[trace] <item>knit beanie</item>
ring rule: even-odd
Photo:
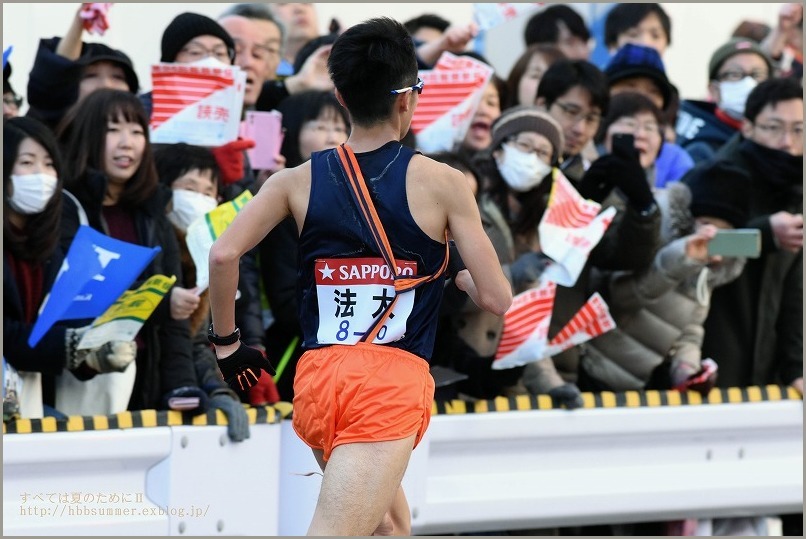
[[[772,63],[768,55],[764,53],[759,44],[747,38],[733,38],[718,48],[713,54],[709,62],[708,70],[709,74],[709,80],[716,80],[718,70],[726,60],[735,55],[741,53],[754,53],[760,56],[766,63],[769,69],[770,75],[774,72]]]
[[[749,215],[748,210],[749,194],[747,188],[747,173],[735,164],[724,162],[719,162],[711,166],[700,168],[689,174],[684,180],[691,192],[691,212],[693,217],[708,216],[717,217],[725,220],[738,229],[745,226]]]
[[[185,12],[175,17],[165,30],[162,37],[161,46],[161,62],[174,62],[181,49],[190,41],[197,36],[210,35],[221,39],[230,51],[234,51],[235,47],[234,41],[224,28],[211,18],[200,14]]]
[[[564,146],[564,139],[562,129],[558,122],[547,113],[533,105],[521,105],[506,109],[494,123],[491,128],[492,143],[489,149],[496,149],[508,138],[522,132],[535,132],[545,137],[553,146],[552,162],[556,161],[562,153]]]
[[[671,100],[672,88],[665,72],[665,68],[662,60],[656,49],[641,45],[627,43],[618,50],[608,63],[604,71],[610,87],[619,80],[638,77],[645,77],[651,79],[660,90],[663,96],[663,109],[665,109]]]

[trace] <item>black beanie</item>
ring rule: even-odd
[[[736,165],[726,162],[718,162],[713,165],[694,170],[684,180],[691,192],[691,212],[693,217],[708,216],[724,219],[737,229],[746,226],[749,214],[748,209],[749,194],[747,173]]]
[[[161,43],[161,62],[174,62],[181,49],[190,41],[197,36],[209,35],[221,38],[230,51],[230,57],[234,56],[235,45],[233,40],[223,27],[211,18],[200,14],[185,12],[174,18],[164,31]]]

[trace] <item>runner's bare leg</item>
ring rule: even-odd
[[[325,469],[319,497],[312,521],[307,535],[370,535],[379,527],[388,511],[394,523],[406,523],[400,512],[405,510],[408,515],[407,503],[404,507],[405,499],[400,485],[411,455],[415,439],[414,435],[401,440],[367,443],[354,443],[337,446],[332,452]]]

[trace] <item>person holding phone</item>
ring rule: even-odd
[[[710,178],[729,177],[733,186],[749,193],[745,200],[747,219],[740,226],[759,229],[761,236],[761,257],[748,260],[745,270],[737,280],[714,291],[712,307],[705,323],[704,354],[720,357],[720,375],[717,382],[720,387],[743,387],[751,385],[784,384],[803,392],[802,308],[803,182],[803,93],[801,81],[791,78],[773,78],[759,84],[749,95],[741,130],[742,140],[735,148],[722,152],[718,159],[694,169],[681,180],[687,184],[717,182]],[[695,208],[701,203],[695,192],[691,206]]]

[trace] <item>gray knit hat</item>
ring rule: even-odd
[[[522,132],[535,132],[547,138],[553,147],[552,162],[556,162],[562,154],[564,146],[564,139],[562,129],[557,121],[546,112],[532,105],[520,105],[505,110],[502,114],[493,124],[491,128],[492,143],[490,149],[496,149],[508,138]]]

